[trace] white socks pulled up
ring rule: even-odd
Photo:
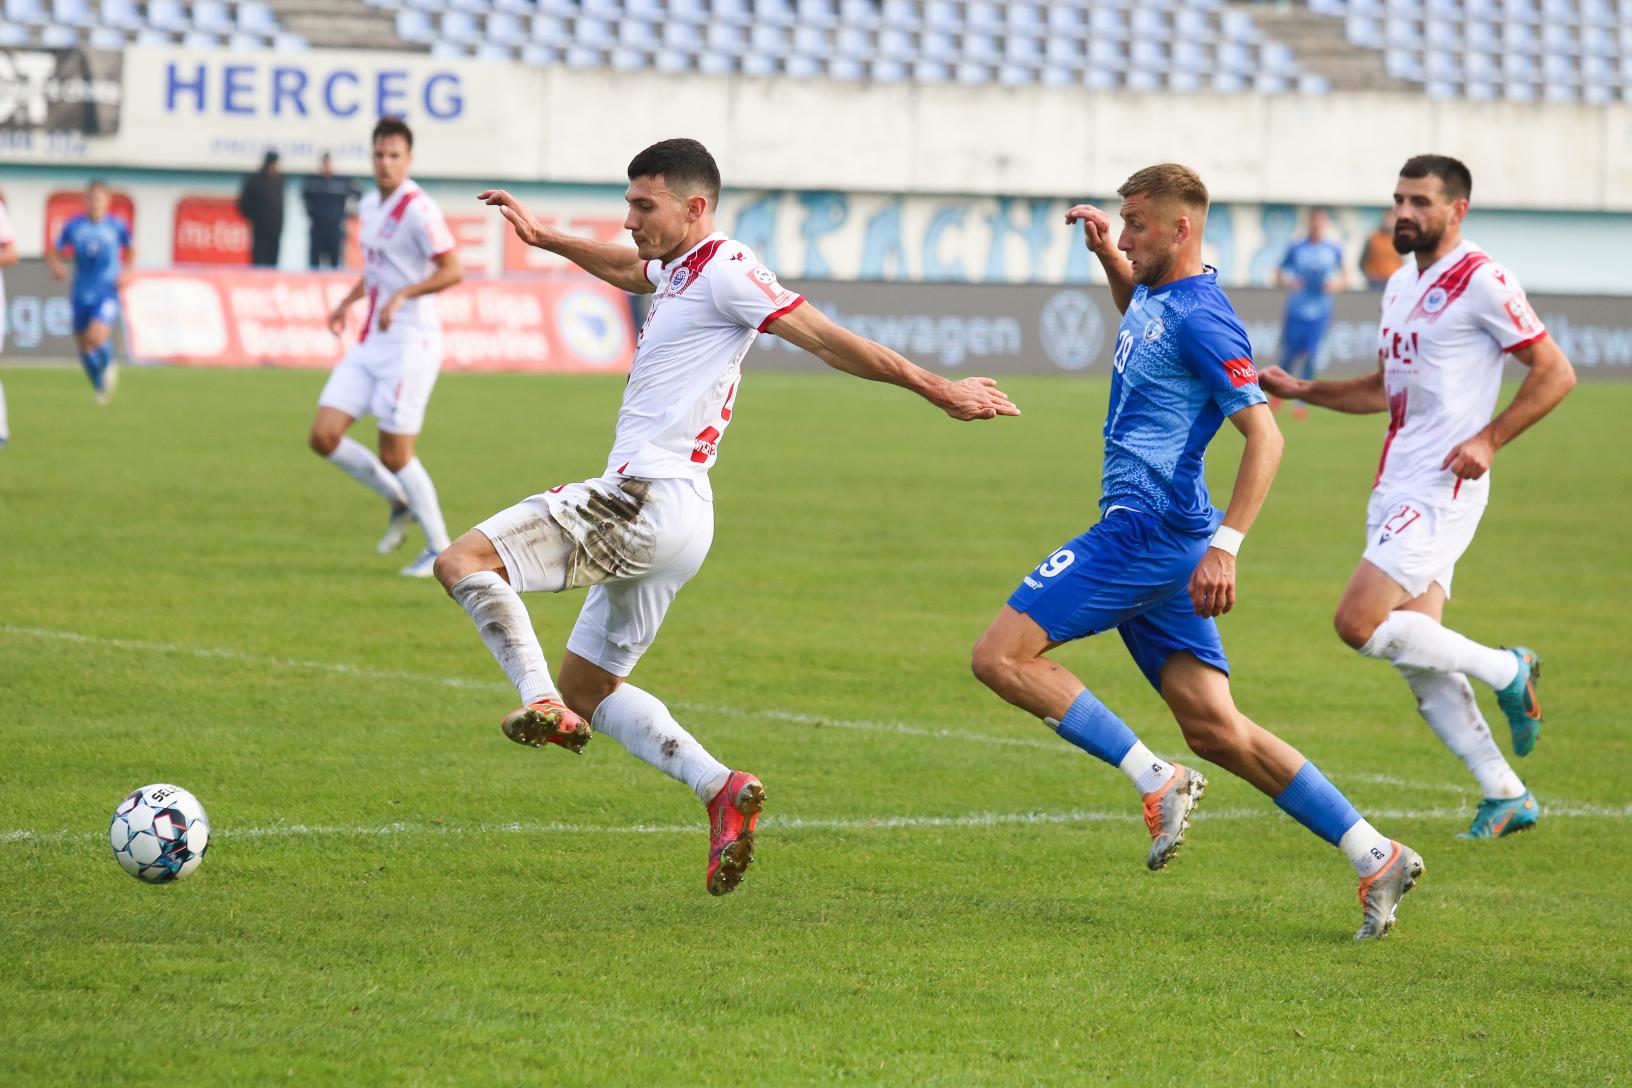
[[[439,553],[447,548],[450,542],[434,484],[419,458],[415,457],[394,475],[408,506],[424,531],[428,549]]]
[[[483,641],[517,690],[523,705],[545,698],[559,698],[549,671],[545,657],[522,600],[513,588],[494,572],[482,571],[467,576],[453,586],[450,593],[473,620]]]
[[[348,436],[342,436],[339,443],[326,459],[377,494],[394,507],[408,506],[409,500],[396,475],[390,472],[374,453],[361,443]]]
[[[1525,792],[1525,786],[1501,754],[1478,707],[1473,689],[1464,675],[1401,667],[1400,672],[1416,696],[1419,712],[1450,751],[1463,761],[1478,782],[1484,797],[1494,799],[1517,798]]]
[[[1517,675],[1518,661],[1511,652],[1481,645],[1442,625],[1423,613],[1401,610],[1390,612],[1359,651],[1364,655],[1388,660],[1403,670],[1407,668],[1445,673],[1463,673],[1497,690],[1507,687]]]
[[[624,683],[603,700],[595,711],[591,722],[592,728],[615,739],[633,755],[668,775],[685,783],[703,803],[707,804],[726,784],[731,771],[708,753],[674,718],[659,699],[632,684]]]

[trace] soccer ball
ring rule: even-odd
[[[116,807],[110,829],[110,842],[115,858],[127,873],[144,881],[156,883],[174,881],[191,875],[201,863],[209,841],[208,819],[199,801],[187,790],[168,784],[152,784],[132,792]]]

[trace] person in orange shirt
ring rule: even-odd
[[[1377,228],[1368,236],[1361,250],[1359,268],[1370,289],[1381,290],[1391,275],[1401,266],[1402,258],[1393,245],[1394,213],[1390,208],[1381,217]]]

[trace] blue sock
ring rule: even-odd
[[[103,365],[99,359],[102,348],[98,348],[80,352],[80,360],[83,368],[94,389],[100,392],[102,388]]]
[[[1085,690],[1077,698],[1060,722],[1057,731],[1061,737],[1112,766],[1118,766],[1131,748],[1137,743],[1137,737],[1127,725],[1105,706],[1089,691]]]
[[[1308,829],[1331,844],[1338,845],[1344,833],[1361,821],[1360,815],[1344,795],[1331,784],[1311,761],[1306,761],[1283,792],[1275,798],[1275,804]]]
[[[99,370],[99,388],[105,388],[107,381],[107,373],[113,361],[113,345],[111,339],[98,346],[94,353],[97,359]]]

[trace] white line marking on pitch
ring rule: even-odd
[[[371,668],[343,663],[258,655],[224,647],[193,647],[177,644],[95,636],[57,629],[0,624],[0,634],[134,651],[172,654],[258,666],[322,672],[368,680],[421,683],[466,690],[514,692],[508,683]],[[1059,753],[1065,750],[1057,739],[1002,736],[965,730],[923,727],[897,721],[850,720],[780,709],[748,709],[712,704],[677,701],[670,706],[685,713],[781,722],[797,725],[965,742],[994,746],[1027,748]],[[1391,775],[1331,771],[1332,776],[1346,781],[1465,795],[1472,787],[1460,784],[1406,780]]]
[[[297,824],[241,827],[212,827],[212,839],[273,839],[312,836],[379,837],[402,835],[499,835],[554,836],[648,834],[702,835],[707,825],[701,820],[694,823],[614,825],[523,822],[473,825],[397,822],[372,827]],[[760,824],[761,830],[779,832],[818,831],[853,832],[956,829],[1034,825],[1069,825],[1099,823],[1140,823],[1143,819],[1136,810],[1113,811],[1076,810],[1063,812],[977,813],[955,816],[900,816],[858,819],[765,817]],[[0,843],[51,843],[100,840],[104,833],[18,829],[0,833]],[[1632,819],[1632,806],[1619,807],[1561,805],[1543,807],[1545,818]],[[1371,813],[1369,818],[1400,821],[1461,820],[1470,816],[1471,808],[1460,807],[1419,810],[1384,810]],[[1196,812],[1195,821],[1245,821],[1283,818],[1279,812],[1261,807]]]

